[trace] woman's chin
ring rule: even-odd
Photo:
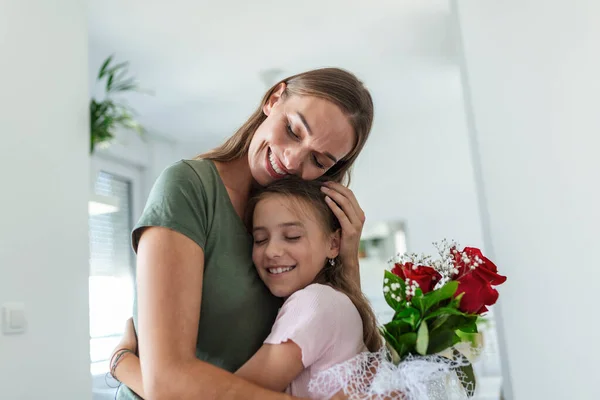
[[[267,171],[263,170],[259,170],[261,171],[252,171],[252,176],[254,180],[258,185],[263,187],[274,181],[275,179],[270,176]]]

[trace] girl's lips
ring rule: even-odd
[[[292,266],[282,266],[270,267],[266,268],[267,272],[271,275],[279,275],[284,274],[291,271],[295,269],[296,265]]]

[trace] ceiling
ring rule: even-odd
[[[292,2],[279,0],[237,1],[169,0],[90,0],[89,5],[90,78],[94,79],[103,60],[113,52],[118,61],[129,61],[131,70],[144,88],[154,91],[153,95],[131,95],[126,99],[138,112],[140,121],[154,134],[181,141],[198,141],[220,139],[229,136],[257,106],[269,82],[314,67],[336,66],[351,70],[361,78],[372,91],[376,109],[375,127],[400,119],[409,124],[444,105],[443,97],[455,91],[456,64],[454,32],[448,0],[309,0]],[[89,85],[93,94],[99,92],[93,80]]]

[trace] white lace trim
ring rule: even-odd
[[[456,361],[438,355],[424,356],[409,356],[397,365],[392,364],[389,350],[385,348],[376,353],[364,352],[345,362],[337,365],[316,375],[309,383],[309,390],[313,399],[328,399],[341,390],[351,399],[388,400],[460,400],[467,399],[467,395],[461,383],[466,381],[460,367],[469,365],[467,358],[461,355]]]

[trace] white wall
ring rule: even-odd
[[[187,143],[177,142],[154,135],[147,135],[142,139],[134,132],[119,131],[116,138],[107,148],[101,148],[96,150],[94,156],[111,163],[123,164],[129,167],[135,167],[141,171],[143,178],[143,183],[142,194],[144,203],[154,182],[160,174],[164,168],[177,161],[186,158],[190,158],[201,151],[195,152],[196,145]]]
[[[14,336],[0,335],[0,398],[8,400],[66,399],[81,400],[92,398],[89,365],[88,287],[89,264],[88,259],[87,203],[89,190],[88,127],[88,102],[86,1],[64,0],[59,5],[43,0],[0,2],[0,178],[3,187],[0,196],[0,304],[9,301],[25,302],[28,325],[26,334]]]
[[[600,40],[600,2],[595,0],[562,1],[526,0],[517,1],[457,0],[464,44],[467,85],[471,99],[475,136],[480,162],[479,170],[488,218],[485,226],[497,263],[509,277],[502,289],[501,306],[503,331],[512,386],[512,397],[507,391],[507,399],[569,399],[586,400],[599,399],[598,362],[600,355],[597,314],[600,261],[597,254],[600,222],[600,114],[598,106],[600,55],[597,47]]]
[[[411,110],[409,105],[390,102],[376,104],[376,116],[372,134],[355,167],[351,186],[367,216],[367,224],[373,222],[401,220],[406,222],[408,251],[434,253],[432,242],[445,238],[457,240],[461,245],[481,246],[483,242],[468,138],[459,66],[445,69],[443,79],[439,77],[440,71],[422,73],[421,80],[427,81],[429,73],[433,82],[446,82],[438,90],[431,91],[430,100],[421,97],[417,102],[420,109]],[[426,109],[427,102],[440,105],[440,109]]]

